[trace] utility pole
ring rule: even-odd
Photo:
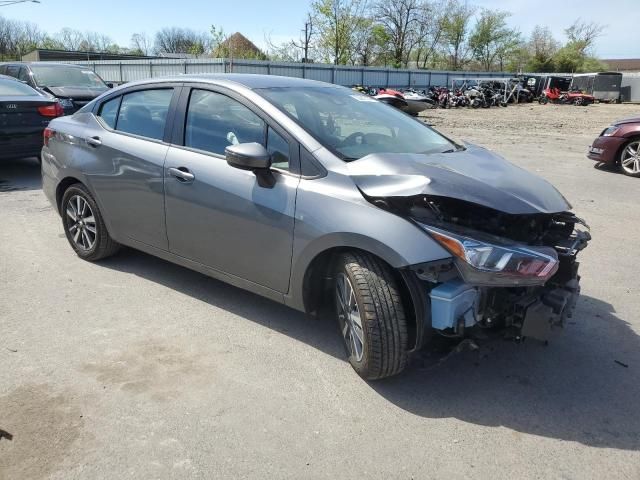
[[[308,15],[307,20],[304,25],[304,36],[301,40],[301,44],[298,44],[294,41],[291,42],[294,47],[298,48],[303,50],[303,54],[304,56],[302,60],[303,63],[309,63],[309,50],[313,33],[313,22],[311,16],[312,15]]]
[[[311,21],[307,21],[306,23],[305,21],[304,40],[304,60],[303,58],[304,63],[308,63],[308,52],[310,40],[312,32],[312,25]]]

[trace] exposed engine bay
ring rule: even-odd
[[[566,319],[570,316],[580,293],[577,256],[591,238],[586,223],[570,212],[522,214],[510,214],[455,198],[425,195],[416,195],[408,197],[366,197],[373,204],[410,220],[423,228],[452,253],[452,258],[410,267],[424,285],[430,308],[425,309],[424,331],[430,330],[447,337],[465,337],[480,329],[502,331],[515,338],[534,338],[546,341],[554,328],[562,327]],[[549,265],[543,266],[539,260],[529,260],[524,256],[529,253],[545,258]],[[484,263],[471,265],[478,255],[482,256]],[[498,270],[512,264],[509,274]],[[492,262],[485,259],[492,256],[498,258]]]
[[[554,247],[566,243],[574,231],[576,224],[585,225],[583,221],[568,211],[555,214],[527,214],[517,215],[504,213],[493,209],[461,200],[452,198],[421,195],[410,197],[372,198],[372,203],[379,207],[393,212],[401,216],[431,225],[441,225],[449,228],[453,226],[466,228],[498,237],[529,245],[542,245]]]

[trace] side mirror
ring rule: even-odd
[[[265,148],[260,143],[242,143],[226,147],[225,152],[226,161],[230,166],[244,170],[261,171],[265,171],[269,169],[271,165],[271,156]]]
[[[107,81],[106,86],[111,89],[114,88],[114,83],[110,82],[108,82]]]

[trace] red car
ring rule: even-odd
[[[603,130],[599,137],[595,139],[589,149],[588,158],[599,162],[618,165],[624,174],[635,177],[640,177],[640,117],[636,117],[617,121],[612,125]]]

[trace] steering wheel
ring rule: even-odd
[[[351,134],[344,139],[341,143],[342,146],[356,145],[356,140],[359,136],[362,139],[360,143],[360,144],[364,144],[366,143],[365,138],[366,138],[364,133],[359,131]]]

